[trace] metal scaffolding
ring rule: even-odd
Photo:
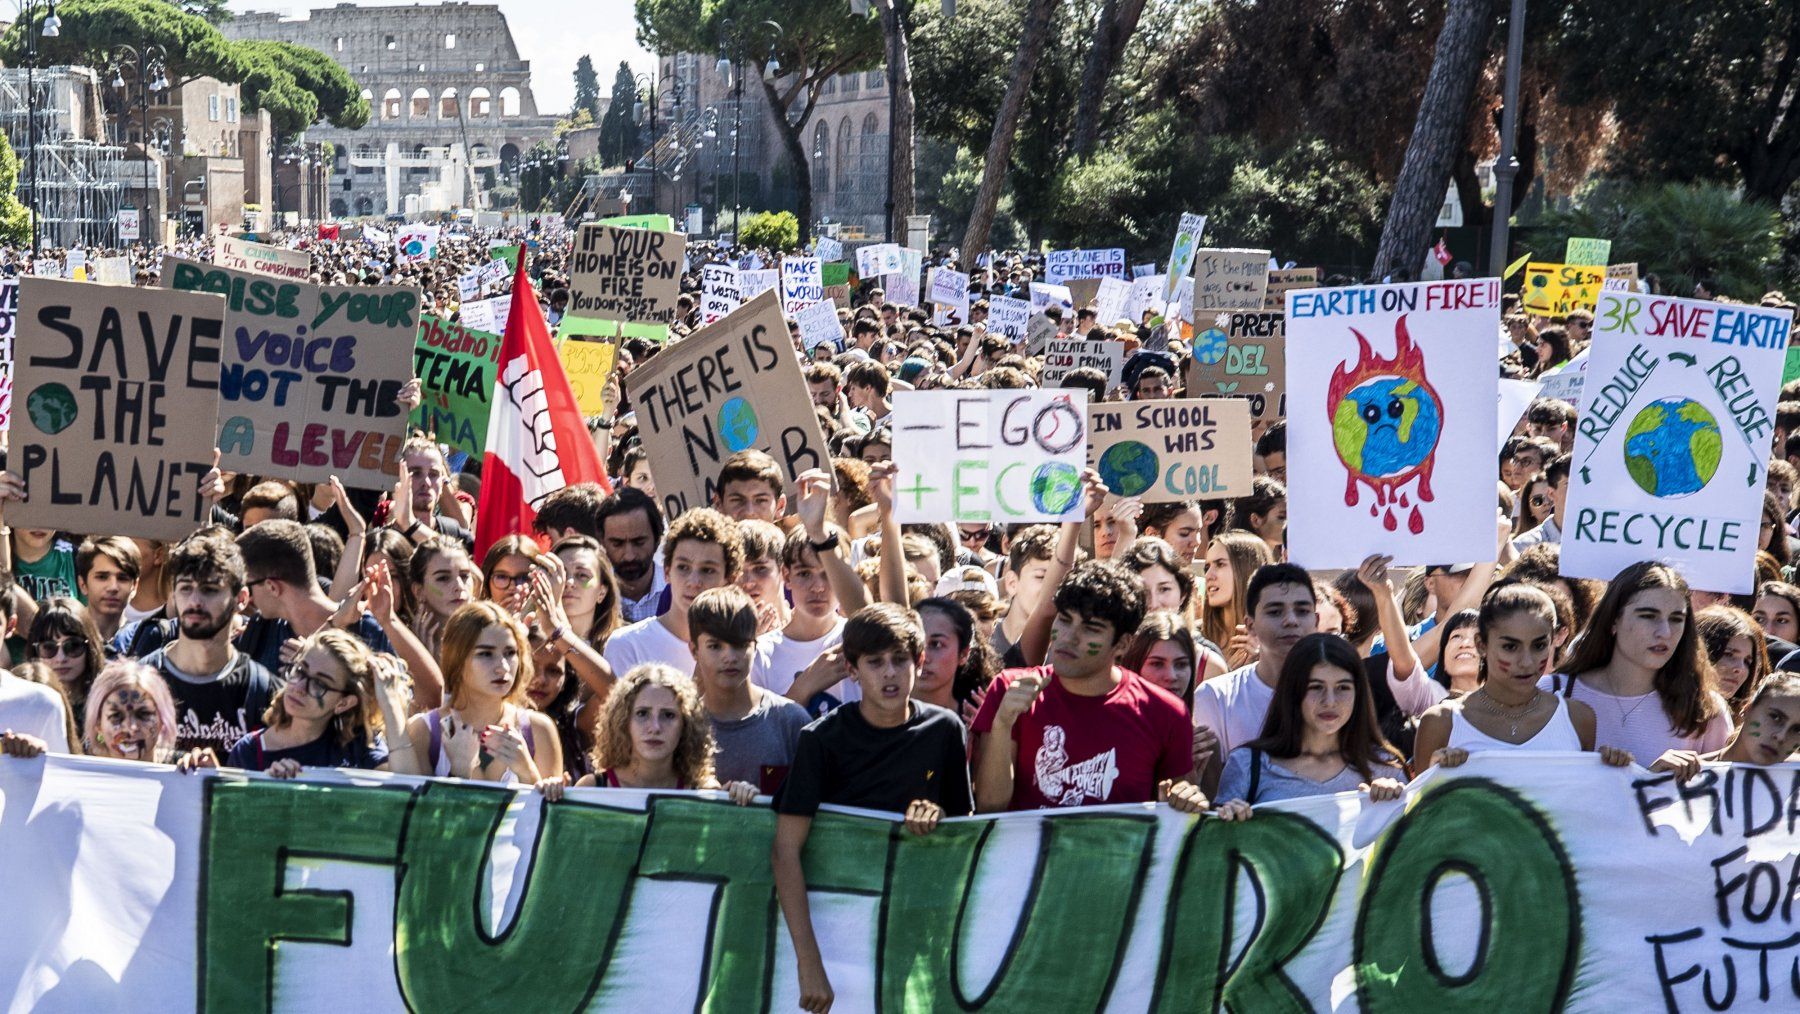
[[[82,135],[97,131],[98,107],[91,107],[85,119],[75,103],[93,90],[92,72],[68,67],[40,68],[29,74],[25,68],[0,68],[0,125],[21,160],[18,194],[25,206],[35,209],[40,225],[42,242],[49,246],[121,246],[118,236],[118,214],[130,181],[123,148]],[[37,143],[34,153],[28,143],[31,116],[35,115]],[[36,157],[36,193],[32,189],[28,160]],[[34,95],[27,101],[28,80]]]

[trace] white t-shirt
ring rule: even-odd
[[[786,694],[795,679],[825,651],[840,644],[846,622],[845,618],[837,617],[833,626],[824,636],[808,642],[789,638],[783,631],[772,631],[758,639],[752,670],[752,682],[778,695]],[[860,687],[853,678],[845,678],[825,691],[842,702],[861,700]]]
[[[49,752],[66,754],[70,752],[63,699],[54,689],[16,676],[0,669],[0,728],[37,737],[44,741]]]
[[[603,654],[616,677],[621,678],[638,665],[648,663],[661,663],[669,665],[691,677],[696,667],[688,644],[668,631],[655,617],[630,624],[614,632],[607,641]]]
[[[1230,755],[1232,750],[1260,736],[1268,710],[1273,700],[1274,689],[1256,675],[1256,662],[1221,676],[1202,682],[1195,692],[1193,704],[1194,726],[1211,728],[1219,740],[1216,756],[1222,760]]]

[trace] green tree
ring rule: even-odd
[[[600,122],[599,153],[603,165],[609,166],[620,165],[627,159],[639,154],[638,136],[635,120],[635,106],[637,101],[636,80],[627,62],[621,61],[616,72],[609,104]]]
[[[210,23],[162,0],[65,0],[56,7],[63,26],[59,35],[39,42],[40,65],[69,64],[102,67],[109,65],[112,51],[121,43],[139,47],[152,44],[161,46],[167,53],[166,74],[174,87],[203,76],[234,83],[243,82],[252,69],[244,55]],[[26,21],[19,21],[0,37],[0,60],[17,66],[26,55]],[[41,5],[34,9],[30,23],[34,29],[49,12]]]
[[[772,212],[765,211],[753,214],[746,219],[737,237],[737,242],[742,246],[768,249],[780,252],[796,251],[800,245],[800,231],[798,218],[790,211]]]
[[[586,109],[592,117],[597,120],[601,117],[598,77],[591,56],[583,54],[578,60],[577,67],[574,73],[575,93],[571,115]]]
[[[639,42],[654,52],[722,53],[728,57],[741,57],[738,71],[754,75],[745,86],[761,87],[798,193],[798,217],[801,243],[809,236],[814,218],[808,146],[800,131],[809,121],[825,81],[840,73],[865,71],[879,64],[884,46],[880,26],[873,16],[854,16],[842,5],[814,0],[640,0],[636,5]],[[774,76],[765,72],[771,57],[778,67]],[[766,21],[782,26],[779,35]]]
[[[255,109],[268,109],[278,133],[297,133],[322,120],[342,129],[358,129],[367,124],[372,109],[355,81],[339,63],[317,50],[284,42],[261,40],[247,40],[236,43],[236,49],[253,70],[243,81],[245,102]]]
[[[27,246],[31,241],[31,211],[18,200],[16,192],[20,167],[20,161],[4,132],[0,132],[0,241],[17,246]]]
[[[230,20],[235,16],[228,8],[226,0],[178,0],[174,3],[185,12],[202,18],[215,26]]]

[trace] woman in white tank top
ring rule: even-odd
[[[1537,688],[1554,645],[1554,603],[1544,591],[1534,586],[1516,582],[1497,585],[1482,603],[1477,624],[1477,646],[1481,656],[1481,687],[1465,696],[1440,702],[1422,716],[1415,742],[1415,770],[1435,765],[1454,767],[1464,762],[1470,753],[1485,751],[1593,751],[1596,719],[1589,706]],[[1602,746],[1601,759],[1619,766],[1631,762],[1627,753]]]

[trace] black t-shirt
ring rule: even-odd
[[[157,669],[165,678],[176,708],[177,750],[184,751],[198,747],[210,747],[222,758],[247,734],[263,727],[262,717],[274,693],[276,682],[270,671],[239,650],[230,664],[216,679],[196,680],[196,675],[181,672],[168,660],[165,649],[159,649],[143,660],[145,664]]]
[[[286,641],[297,636],[294,630],[286,620],[274,619],[264,616],[253,616],[233,642],[239,650],[251,656],[271,672],[279,672],[283,667],[280,656],[282,647]],[[379,653],[391,653],[393,648],[384,630],[371,614],[365,612],[354,627],[347,628],[346,632],[362,641],[373,651]]]
[[[883,729],[870,725],[855,704],[838,708],[803,728],[786,780],[773,798],[778,813],[812,817],[823,803],[900,813],[914,800],[926,799],[937,803],[948,816],[965,816],[974,811],[963,723],[951,710],[912,700],[910,718],[901,726]]]
[[[340,742],[335,731],[328,730],[326,734],[308,743],[284,749],[267,749],[262,742],[265,730],[257,730],[240,739],[222,762],[225,766],[250,771],[265,771],[277,761],[291,758],[305,767],[375,769],[387,759],[388,753],[384,738],[377,732],[372,744],[357,739],[346,745]]]

